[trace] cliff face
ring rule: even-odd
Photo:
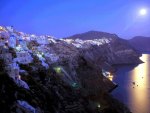
[[[123,49],[127,50],[125,55],[137,54],[131,58],[136,58],[135,62],[129,62],[130,57],[126,63],[138,63],[138,54],[131,49],[131,51],[127,48],[121,45],[117,48],[111,38],[105,39],[105,38],[98,40],[87,40],[89,41],[64,39],[57,40],[49,36],[39,36],[31,35],[16,31],[10,27],[3,27],[0,31],[0,59],[1,63],[0,68],[0,99],[2,100],[0,103],[1,106],[0,111],[2,113],[31,113],[82,113],[129,113],[129,110],[116,100],[112,98],[109,92],[117,86],[106,77],[102,74],[102,70],[106,65],[106,67],[117,62],[115,57],[118,55],[118,58],[122,58],[121,62],[126,57],[122,55]],[[114,53],[117,51],[119,53]]]
[[[123,105],[111,97],[107,92],[113,85],[111,82],[106,79],[105,77],[102,82],[102,78],[99,79],[95,77],[93,78],[89,75],[92,75],[88,73],[88,78],[86,75],[86,79],[82,82],[82,88],[77,85],[79,84],[72,84],[72,86],[71,86],[67,84],[62,80],[60,76],[64,76],[61,73],[61,75],[56,73],[53,69],[48,70],[44,70],[40,69],[39,70],[34,72],[29,65],[20,65],[21,68],[27,70],[28,73],[21,73],[21,79],[25,81],[29,86],[31,90],[28,90],[24,88],[17,85],[16,84],[13,79],[10,78],[4,70],[3,71],[1,70],[0,77],[0,93],[1,91],[0,96],[1,101],[0,103],[1,107],[0,109],[1,113],[10,113],[8,112],[15,113],[59,113],[57,112],[64,113],[93,113],[93,112],[97,113],[101,112],[102,113],[121,113],[123,110],[125,113],[129,113],[128,109]],[[24,102],[24,104],[19,104],[19,101]],[[92,78],[93,82],[89,80],[89,77]],[[94,83],[97,79],[98,84]],[[100,104],[101,108],[98,107]],[[2,65],[1,69],[4,65]],[[83,71],[82,69],[81,72]],[[96,86],[99,85],[101,86]]]
[[[77,39],[86,40],[88,41],[92,39],[93,40],[104,40],[103,43],[98,46],[97,45],[96,51],[99,51],[99,54],[103,55],[104,58],[105,56],[106,62],[107,62],[112,65],[115,64],[128,64],[141,63],[141,61],[139,59],[140,54],[130,45],[128,41],[120,38],[116,35],[115,34],[111,34],[102,32],[94,31],[90,31],[82,34],[75,35],[67,38],[72,39]]]

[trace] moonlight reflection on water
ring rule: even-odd
[[[139,64],[138,66],[124,66],[118,67],[118,70],[114,78],[114,82],[115,82],[120,86],[112,92],[113,95],[128,106],[133,113],[149,113],[150,111],[150,107],[149,109],[150,103],[150,71],[149,73],[150,65],[150,55],[148,54],[143,54],[140,59],[146,63]]]

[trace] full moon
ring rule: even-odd
[[[141,9],[140,8],[139,14],[143,16],[147,14],[147,9],[143,9],[145,8]]]

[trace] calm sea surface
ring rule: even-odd
[[[143,63],[138,65],[120,66],[117,67],[117,71],[113,78],[113,81],[119,85],[112,93],[113,96],[122,102],[130,108],[131,112],[136,113],[150,113],[150,54],[143,54],[141,58],[140,59],[146,63]]]

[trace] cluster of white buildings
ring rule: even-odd
[[[32,63],[34,59],[31,57],[35,55],[40,60],[42,65],[47,69],[48,69],[50,64],[58,62],[60,58],[59,57],[55,52],[53,49],[51,49],[49,45],[52,44],[56,44],[57,42],[53,37],[47,36],[37,36],[33,34],[31,35],[20,32],[16,32],[13,28],[14,27],[1,27],[0,25],[0,59],[4,59],[5,64],[6,62],[6,67],[5,67],[9,76],[14,80],[17,85],[24,88],[28,90],[30,90],[30,89],[27,83],[21,79],[20,72],[21,70],[18,64],[28,64]],[[90,45],[95,45],[100,46],[106,44],[107,44],[111,41],[111,37],[110,39],[106,38],[102,38],[100,39],[88,40],[74,39],[76,40],[70,39],[59,39],[59,41],[62,41],[66,43],[74,46],[77,48],[85,48],[89,46]],[[18,100],[18,104],[35,113],[35,111],[36,109],[30,105],[25,101]],[[61,69],[64,74],[65,72],[65,78],[70,81],[73,82],[72,78],[70,77],[66,71],[62,68],[57,68],[57,72],[58,71]],[[13,58],[14,56],[9,51],[9,50],[11,47],[14,51],[16,55],[15,58]],[[108,77],[109,73],[105,72],[102,73],[107,77]],[[31,47],[31,43],[34,44]],[[32,43],[37,43],[35,44]]]
[[[25,34],[21,32],[17,32],[12,28],[14,27],[1,27],[0,25],[0,59],[3,59],[5,63],[5,68],[9,76],[14,80],[17,85],[24,88],[28,90],[30,90],[30,89],[27,83],[21,79],[21,77],[20,72],[25,70],[21,70],[19,66],[19,64],[29,64],[33,62],[33,60],[32,56],[35,55],[38,57],[41,62],[42,65],[47,69],[48,69],[50,64],[47,64],[47,60],[53,63],[57,62],[59,59],[59,57],[53,52],[49,49],[48,45],[52,43],[57,43],[56,40],[49,36],[38,36]],[[34,113],[36,112],[36,109],[33,107],[28,103],[26,101],[18,100],[18,104],[22,106],[30,111]],[[38,45],[38,46],[36,45],[31,48],[29,48],[30,46],[30,42],[33,41],[37,43]],[[15,56],[15,57],[11,54],[14,54],[14,53],[10,52],[10,48],[12,48],[13,52],[15,52]]]
[[[33,59],[29,53],[30,52],[23,51],[21,52],[16,52],[17,56],[17,58],[15,60],[20,63],[23,64],[27,64],[31,63]]]
[[[47,59],[49,63],[54,63],[58,61],[59,59],[59,57],[54,51],[50,50],[50,47],[46,46],[52,43],[54,44],[58,42],[52,37],[48,36],[37,36],[33,34],[31,35],[20,32],[16,32],[13,28],[14,27],[9,27],[3,28],[5,27],[0,27],[0,46],[7,46],[13,48],[16,52],[17,58],[15,58],[16,62],[18,62],[22,64],[28,64],[32,62],[33,60],[32,56],[30,55],[32,54],[36,55],[39,59],[44,67],[48,68],[48,64],[46,62]],[[100,39],[88,40],[74,39],[76,40],[70,39],[61,39],[59,40],[66,42],[64,43],[70,44],[78,48],[85,48],[89,46],[90,45],[96,45],[98,46],[109,43],[111,39],[103,38]],[[31,47],[35,49],[33,49],[29,48],[30,42],[33,41],[39,44]],[[9,58],[9,55],[8,56]]]
[[[5,67],[6,70],[8,74],[15,82],[18,86],[23,87],[27,89],[29,89],[29,87],[26,82],[25,82],[21,80],[21,76],[19,74],[20,68],[16,61],[15,60],[12,56],[12,53],[9,53],[9,49],[7,48],[5,48],[1,46],[0,49],[0,59],[3,59],[5,64],[6,64]]]
[[[51,59],[52,62],[56,62],[57,61],[59,57],[55,54],[50,52],[47,46],[48,44],[53,43],[57,43],[54,38],[53,38],[49,36],[37,36],[33,34],[31,35],[25,34],[21,32],[17,32],[12,28],[14,27],[7,27],[5,28],[0,26],[0,46],[7,46],[12,48],[16,50],[17,58],[15,60],[20,63],[22,64],[26,64],[31,63],[33,59],[32,58],[30,54],[36,54],[40,61],[41,60],[43,65],[44,64],[46,63],[43,63],[45,59],[43,56],[45,55],[47,59]],[[32,47],[36,49],[34,50],[30,50],[28,47],[28,46],[31,41],[35,41],[40,46],[36,47]]]
[[[1,27],[0,25],[0,46],[4,47],[3,48],[3,50],[0,50],[0,57],[5,57],[7,64],[11,64],[10,66],[12,70],[9,71],[9,74],[15,78],[17,77],[15,76],[16,74],[18,79],[19,72],[19,68],[17,65],[17,63],[24,64],[29,64],[33,62],[33,60],[32,56],[35,55],[38,57],[41,62],[41,63],[45,68],[49,68],[49,66],[52,63],[58,62],[59,58],[59,57],[55,52],[55,51],[51,49],[49,45],[52,44],[56,44],[57,42],[53,37],[47,36],[37,36],[33,34],[31,35],[20,32],[16,32],[13,28],[14,27]],[[70,44],[78,48],[85,48],[89,46],[90,45],[95,45],[99,46],[105,44],[107,44],[112,40],[107,38],[102,38],[100,39],[88,40],[74,39],[76,40],[70,39],[60,39],[60,41],[62,41],[68,44]],[[13,48],[16,54],[16,58],[12,58],[12,57],[11,53],[7,52],[4,52],[9,48]],[[37,44],[35,44],[31,45],[32,42]],[[4,53],[6,54],[1,54]]]
[[[84,48],[88,46],[86,45],[97,45],[98,46],[110,43],[111,39],[110,37],[109,39],[104,37],[100,39],[87,40],[75,39],[76,40],[70,39],[60,39],[62,40],[69,44],[71,44],[78,48]]]

